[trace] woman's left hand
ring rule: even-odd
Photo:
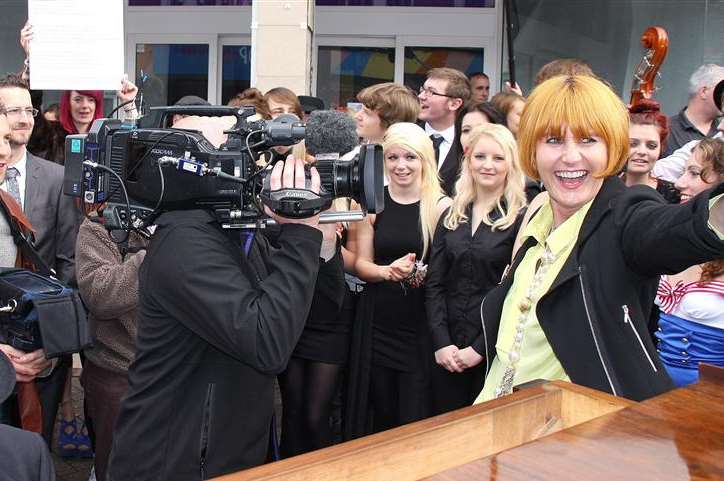
[[[471,368],[481,363],[484,358],[479,354],[470,346],[453,353],[453,357],[457,364],[464,369]]]
[[[126,73],[121,80],[121,85],[120,89],[116,92],[117,96],[121,102],[126,102],[135,99],[138,92],[138,87],[132,82],[128,79],[128,75]]]

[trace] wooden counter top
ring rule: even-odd
[[[611,414],[606,415],[507,451],[451,469],[425,479],[429,481],[489,480],[502,481],[557,480],[623,481],[632,480],[724,480],[724,370],[703,366],[701,383],[678,389]]]
[[[724,480],[724,369],[702,366],[701,380],[698,384],[673,391],[641,403],[637,403],[565,382],[550,382],[520,390],[509,396],[296,457],[220,477],[217,481],[277,480],[306,481],[355,481],[378,480],[405,481],[531,481],[590,480],[594,481],[661,480]]]

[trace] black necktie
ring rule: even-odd
[[[440,162],[440,146],[444,139],[441,135],[437,134],[431,134],[430,137],[431,141],[432,141],[435,154],[435,158],[439,166]]]

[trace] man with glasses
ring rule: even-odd
[[[63,167],[35,156],[27,151],[26,146],[30,138],[38,111],[33,108],[27,83],[16,74],[0,79],[0,103],[3,107],[10,127],[10,156],[5,162],[4,178],[0,178],[0,188],[12,196],[19,205],[35,230],[35,246],[41,258],[56,274],[61,281],[75,286],[74,257],[79,215],[71,197],[63,195]],[[61,359],[58,365],[48,377],[36,380],[43,414],[43,436],[50,445],[56,413],[70,363],[70,356]],[[7,354],[11,347],[0,343],[0,348]],[[45,360],[39,357],[38,362]]]
[[[419,120],[424,124],[425,131],[431,138],[435,151],[439,174],[444,192],[450,196],[454,195],[454,184],[458,177],[463,150],[459,139],[460,133],[456,125],[457,116],[465,103],[470,97],[471,93],[470,82],[463,72],[450,68],[434,68],[428,72],[426,81],[420,89],[418,97],[420,108]]]

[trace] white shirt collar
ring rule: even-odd
[[[13,166],[17,169],[19,173],[19,177],[24,184],[25,182],[27,171],[27,161],[28,153],[26,149],[23,155],[19,161]]]
[[[425,132],[429,135],[436,134],[441,135],[446,143],[452,144],[455,136],[455,126],[454,124],[442,131],[438,131],[433,128],[427,123],[425,123]]]

